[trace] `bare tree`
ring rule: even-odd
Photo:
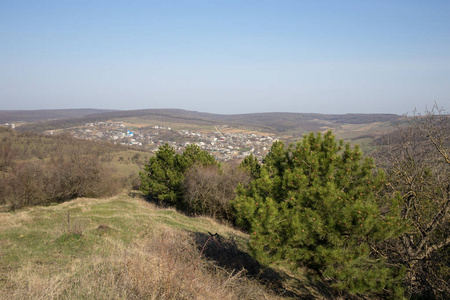
[[[9,137],[4,137],[0,143],[0,171],[5,171],[7,168],[12,166],[13,162],[13,157],[14,151],[13,146],[11,141]]]
[[[12,210],[25,206],[36,205],[54,202],[63,202],[78,197],[99,197],[114,194],[121,188],[117,178],[113,176],[112,171],[102,160],[107,149],[101,144],[76,140],[70,137],[64,136],[49,141],[57,141],[55,149],[49,152],[48,159],[24,159],[17,154],[19,147],[13,142],[19,142],[9,139],[1,139],[5,143],[0,144],[0,205],[9,204]],[[38,154],[45,153],[46,145],[40,138],[36,144],[43,149],[36,148]],[[21,158],[14,163],[10,161],[13,156]],[[36,138],[40,137],[30,136]]]
[[[381,247],[393,262],[403,264],[407,272],[405,278],[410,295],[417,295],[429,298],[443,298],[450,293],[450,215],[450,116],[446,114],[444,110],[436,105],[424,114],[415,114],[411,117],[405,117],[404,122],[400,124],[395,132],[386,137],[376,156],[380,166],[386,170],[388,182],[387,193],[399,193],[403,199],[402,208],[402,216],[409,224],[410,230],[400,238],[385,244]]]

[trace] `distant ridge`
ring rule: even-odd
[[[94,109],[56,109],[54,110],[0,110],[0,124],[5,123],[11,123],[23,121],[24,122],[31,122],[61,119],[76,118],[83,117],[90,114],[111,112],[114,110]]]
[[[99,117],[122,118],[146,116],[162,116],[188,118],[188,119],[195,118],[214,121],[233,122],[241,121],[247,123],[249,119],[254,122],[267,121],[267,118],[272,119],[285,119],[301,121],[308,121],[317,119],[342,123],[358,124],[376,122],[385,122],[394,120],[399,118],[399,115],[393,114],[355,114],[351,113],[347,114],[330,114],[308,113],[277,112],[259,113],[233,114],[218,114],[208,113],[178,109],[144,109],[140,110],[135,110],[117,111],[90,115],[90,117]]]
[[[344,124],[364,124],[378,122],[391,122],[397,120],[400,116],[393,114],[330,114],[277,112],[225,115],[183,110],[181,109],[151,109],[117,111],[94,110],[86,109],[84,110],[29,111],[24,116],[28,115],[30,119],[34,112],[40,114],[34,118],[41,117],[37,121],[43,120],[37,123],[21,126],[21,130],[31,130],[36,132],[40,132],[57,128],[66,128],[92,122],[112,120],[125,120],[131,118],[147,121],[205,126],[226,125],[235,127],[246,128],[271,133],[275,133],[288,134],[292,132],[300,132],[315,131],[321,128],[332,127],[338,127]],[[45,111],[52,120],[44,121]],[[0,111],[1,116],[4,111]],[[67,117],[76,115],[76,117]]]
[[[177,109],[146,109],[144,110],[116,111],[116,112],[91,115],[89,117],[107,118],[111,119],[118,118],[145,117],[143,118],[172,122],[181,123],[185,122],[190,124],[203,125],[215,125],[224,124],[228,125],[250,127],[274,133],[287,133],[291,131],[304,131],[317,130],[318,127],[327,127],[331,123],[336,125],[347,124],[362,124],[378,122],[389,122],[397,120],[400,116],[395,114],[329,114],[276,112],[240,114],[227,115],[207,113]]]

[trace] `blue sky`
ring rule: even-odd
[[[450,111],[450,1],[368,1],[234,0],[94,1],[72,0],[40,1],[0,0],[0,110],[31,109],[90,108],[120,109],[175,108],[226,114],[279,111],[286,112],[344,113],[409,113],[416,107],[420,112],[436,103]]]

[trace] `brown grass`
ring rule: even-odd
[[[208,218],[188,218],[172,210],[160,209],[140,199],[120,196],[106,199],[95,199],[83,198],[48,207],[31,207],[12,212],[0,213],[0,299],[281,299],[273,291],[253,278],[249,278],[243,268],[229,268],[217,263],[211,253],[213,244],[206,233],[201,233],[201,227],[219,233],[225,238],[230,234],[244,241],[245,235],[221,225]],[[70,224],[66,218],[70,215]]]
[[[52,267],[45,264],[28,263],[9,275],[7,289],[0,292],[0,298],[5,299],[278,299],[259,284],[243,276],[242,272],[230,273],[205,260],[201,252],[195,244],[193,239],[187,232],[163,226],[157,226],[137,241],[129,245],[111,240],[111,249],[107,251],[103,249],[97,249],[99,253],[82,259],[76,259],[66,266],[63,271],[52,274]]]

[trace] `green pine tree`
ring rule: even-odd
[[[384,183],[384,173],[375,172],[372,160],[363,156],[358,146],[353,148],[341,141],[337,141],[330,131],[324,135],[312,133],[304,137],[302,141],[286,147],[283,142],[275,142],[264,161],[260,177],[253,180],[247,189],[240,187],[237,198],[232,202],[237,213],[237,223],[251,232],[250,246],[255,256],[263,263],[283,262],[294,268],[306,266],[314,270],[323,277],[332,278],[335,287],[356,293],[379,292],[386,288],[394,290],[401,272],[397,269],[388,267],[382,257],[378,257],[371,249],[371,244],[399,235],[405,228],[398,214],[398,198],[391,199],[391,212],[382,215],[377,204],[376,195]]]
[[[248,171],[254,179],[259,178],[261,175],[261,166],[256,157],[252,154],[250,154],[244,158],[240,165],[241,168]]]
[[[194,164],[199,164],[204,166],[209,165],[217,165],[217,161],[215,159],[211,154],[206,151],[202,150],[198,145],[194,144],[189,144],[191,145],[186,146],[185,150],[184,150],[182,155],[177,157],[180,168],[183,173]]]
[[[176,205],[179,195],[181,192],[181,185],[183,178],[182,169],[179,164],[179,156],[172,147],[167,144],[165,144],[158,149],[155,156],[150,158],[148,164],[145,164],[144,171],[140,173],[141,181],[141,191],[145,194],[150,196],[164,203],[171,205]]]
[[[197,145],[193,144],[187,146],[181,155],[176,153],[172,146],[165,144],[158,149],[155,156],[151,157],[148,163],[144,167],[144,171],[140,173],[141,183],[141,190],[144,194],[148,195],[161,202],[172,206],[176,206],[182,209],[183,188],[184,174],[193,164],[210,165],[217,165],[215,158],[206,151],[200,149]]]

